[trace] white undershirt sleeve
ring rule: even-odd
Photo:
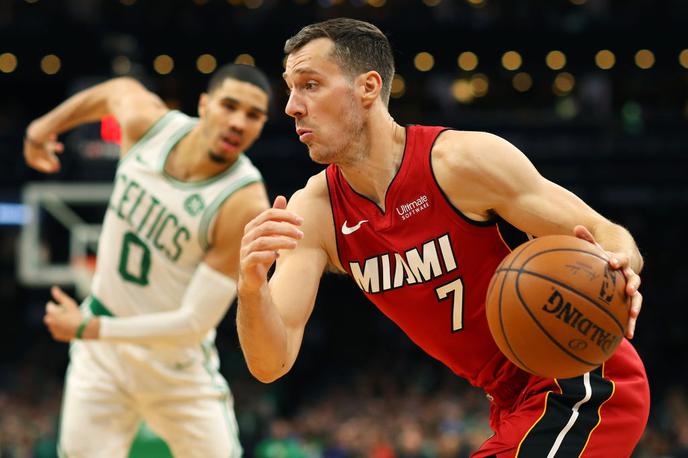
[[[201,263],[194,274],[185,292],[181,307],[177,310],[126,317],[100,317],[100,340],[147,344],[154,343],[184,344],[201,342],[208,332],[219,324],[231,305],[236,296],[236,282],[229,277],[211,268],[206,263]]]

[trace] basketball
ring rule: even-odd
[[[496,270],[489,285],[486,300],[486,312],[490,330],[500,350],[514,363],[525,371],[545,377],[566,378],[577,376],[596,368],[611,356],[624,337],[630,309],[630,299],[625,293],[625,279],[622,272],[610,268],[607,254],[597,246],[572,236],[554,235],[536,238],[519,246],[503,260]]]

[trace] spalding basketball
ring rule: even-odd
[[[515,364],[528,372],[545,377],[565,378],[577,376],[594,369],[610,357],[623,339],[629,317],[630,299],[625,293],[625,279],[621,271],[610,269],[607,254],[595,245],[572,236],[553,235],[536,238],[519,246],[502,261],[491,279],[486,298],[486,309],[489,328],[499,348]]]

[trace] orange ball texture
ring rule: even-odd
[[[533,239],[519,246],[505,258],[495,271],[488,288],[486,303],[487,318],[490,330],[500,350],[514,363],[525,371],[545,377],[560,378],[574,377],[594,369],[610,358],[624,337],[630,309],[630,299],[625,292],[626,281],[621,271],[612,269],[608,263],[608,255],[597,246],[576,237],[563,235],[551,235]]]

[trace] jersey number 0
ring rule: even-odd
[[[118,270],[124,280],[143,286],[149,283],[148,275],[151,267],[151,254],[149,249],[143,241],[135,234],[131,232],[126,232],[123,238],[122,249],[120,257]]]

